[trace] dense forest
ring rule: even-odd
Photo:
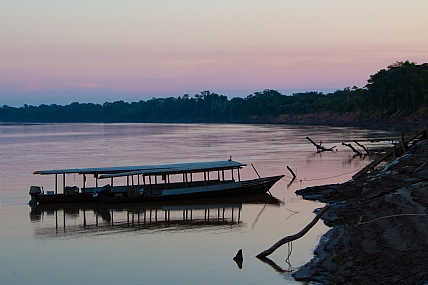
[[[4,105],[0,108],[2,122],[158,122],[165,123],[169,122],[188,123],[200,122],[235,123],[289,123],[298,122],[313,123],[325,123],[334,124],[333,120],[344,121],[348,118],[353,121],[389,120],[398,122],[404,118],[428,118],[428,63],[418,64],[407,61],[395,63],[370,76],[363,88],[349,87],[327,94],[316,92],[296,93],[290,96],[284,95],[274,90],[269,89],[249,95],[245,98],[233,98],[229,100],[227,96],[205,91],[193,96],[186,94],[182,96],[165,98],[153,98],[149,100],[129,103],[124,101],[108,102],[103,104],[81,103],[76,102],[63,106],[54,104],[48,105],[31,106],[27,105],[17,108]]]

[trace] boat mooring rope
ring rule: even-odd
[[[302,183],[306,181],[312,181],[325,180],[342,176],[356,172],[358,172],[354,170],[352,171],[340,174],[333,176],[321,178],[311,179],[299,179],[296,181],[300,181]],[[284,175],[285,177],[290,178],[292,179],[293,177],[285,175]],[[281,179],[288,182],[292,182],[282,178]]]

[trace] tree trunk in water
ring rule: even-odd
[[[300,238],[306,234],[317,222],[325,212],[329,209],[329,205],[326,205],[315,217],[309,224],[298,233],[290,236],[285,237],[280,240],[268,249],[255,256],[258,258],[265,257],[271,254],[277,249],[281,246],[287,243],[295,240]]]

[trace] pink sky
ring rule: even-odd
[[[133,101],[155,97],[190,95],[206,90],[224,94],[231,98],[237,95],[244,96],[270,87],[290,95],[293,91],[322,91],[340,89],[349,86],[363,87],[370,75],[396,61],[410,60],[419,63],[428,62],[428,16],[428,0],[403,1],[374,0],[370,1],[309,0],[257,1],[149,1],[2,1],[2,59],[1,63],[2,91],[1,103],[19,107],[24,104],[67,104],[74,101],[99,103],[118,100]]]

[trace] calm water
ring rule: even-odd
[[[300,284],[291,277],[291,271],[309,261],[321,235],[329,229],[319,222],[306,236],[293,243],[291,255],[287,264],[288,249],[285,245],[270,256],[271,264],[264,263],[254,257],[281,238],[298,232],[314,217],[313,210],[324,205],[304,200],[294,194],[295,190],[308,186],[346,181],[357,171],[370,162],[369,158],[352,158],[353,153],[340,143],[357,140],[368,145],[367,138],[394,137],[394,133],[347,128],[275,126],[269,125],[92,124],[49,124],[45,125],[7,125],[1,127],[1,284],[229,284]],[[256,174],[250,165],[252,163],[261,176],[284,174],[288,175],[270,190],[276,199],[258,200],[239,199],[187,202],[177,205],[166,204],[148,205],[123,205],[118,207],[96,206],[59,208],[29,208],[29,185],[43,185],[45,189],[54,189],[54,177],[33,175],[34,170],[190,162],[195,161],[226,160],[231,155],[234,160],[249,164],[241,173],[242,178],[255,178]],[[338,145],[338,152],[316,153],[315,147],[306,140],[306,135],[328,147]],[[241,247],[245,258],[241,270],[232,259]],[[80,186],[82,178],[78,176],[68,176],[67,183]],[[297,173],[297,181],[291,184],[287,165]]]

